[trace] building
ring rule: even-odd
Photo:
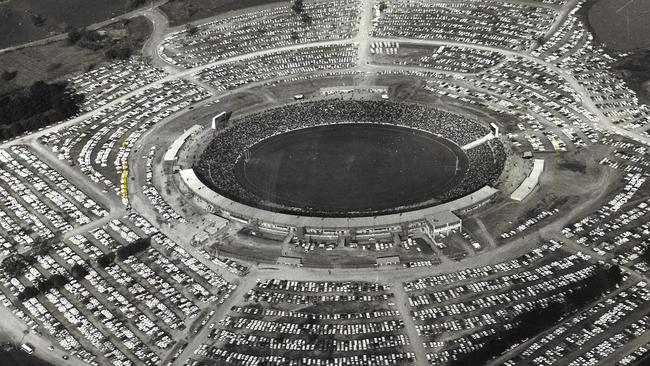
[[[192,136],[199,133],[203,128],[203,127],[199,125],[195,125],[187,130],[172,143],[165,153],[163,157],[163,167],[166,173],[170,173],[173,172],[174,165],[177,163],[180,150],[184,147],[188,139]]]
[[[377,257],[376,260],[376,266],[397,265],[401,264],[400,263],[400,257],[396,255],[394,256],[389,256]]]
[[[298,267],[302,266],[302,258],[298,257],[286,256],[280,256],[277,260],[277,264],[281,264]]]
[[[440,235],[446,235],[451,232],[460,231],[462,228],[462,220],[451,211],[442,211],[425,217],[425,221],[426,225],[422,228],[423,232],[433,240]]]
[[[469,208],[475,208],[490,201],[497,190],[487,185],[464,197],[434,206],[403,212],[375,216],[355,217],[325,217],[307,216],[273,212],[250,206],[230,199],[212,190],[203,184],[192,169],[184,169],[179,171],[180,178],[192,193],[193,200],[199,204],[210,207],[211,211],[222,217],[239,222],[245,225],[253,223],[263,230],[286,235],[293,231],[299,239],[305,240],[310,239],[321,241],[340,242],[342,236],[352,241],[378,239],[406,231],[428,231],[434,234],[460,229],[462,220],[451,212],[461,212]]]
[[[194,235],[193,242],[194,244],[198,245],[202,245],[207,243],[210,237],[208,233],[202,231]]]
[[[490,129],[495,138],[500,136],[499,133],[499,127],[494,123],[490,123]]]
[[[533,163],[533,167],[529,175],[524,179],[519,187],[511,194],[510,198],[516,201],[521,201],[527,197],[537,186],[545,165],[545,161],[542,159],[535,159]]]
[[[232,112],[228,112],[224,111],[212,118],[211,128],[216,131],[216,130],[221,129],[226,127],[227,123],[230,118],[232,114]]]
[[[229,220],[213,214],[207,214],[206,217],[209,224],[206,228],[205,231],[212,236],[216,235],[218,233],[224,229],[228,224]]]

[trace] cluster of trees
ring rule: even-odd
[[[46,293],[51,290],[61,288],[70,282],[70,278],[60,274],[55,274],[40,282],[35,286],[28,286],[17,296],[20,301],[24,301],[42,294]],[[86,277],[89,273],[89,271],[84,264],[76,264],[71,267],[70,272],[71,276],[79,281]]]
[[[105,33],[94,30],[73,28],[68,31],[68,41],[72,44],[76,45],[80,47],[92,50],[98,50],[102,49],[107,46],[110,42],[110,38]]]
[[[650,50],[636,50],[631,52],[626,56],[612,65],[613,70],[620,74],[630,88],[635,91],[641,100],[647,103],[650,99],[650,94],[645,86],[645,85],[650,79]]]
[[[301,20],[304,24],[311,24],[313,20],[311,16],[307,14],[304,8],[304,5],[303,0],[294,0],[292,7],[293,12],[299,16],[300,16]]]
[[[506,330],[488,340],[482,348],[467,354],[451,362],[449,366],[476,365],[483,365],[502,354],[512,347],[526,340],[535,336],[559,322],[562,318],[586,305],[617,287],[623,281],[623,275],[619,266],[608,267],[599,266],[594,274],[584,280],[572,291],[568,295],[563,303],[555,302],[542,309],[537,309],[524,313],[512,320],[515,325],[512,329]]]
[[[612,266],[608,268],[600,266],[593,275],[585,279],[575,290],[568,294],[565,301],[571,310],[577,309],[592,302],[608,292],[611,291],[619,286],[623,279],[623,274],[619,266]]]
[[[185,29],[189,36],[190,35],[194,35],[198,33],[198,27],[195,25],[187,23]]]
[[[17,298],[22,302],[48,292],[53,289],[57,289],[62,287],[66,284],[70,282],[70,279],[62,275],[58,274],[55,274],[42,281],[35,286],[27,286],[22,292],[18,294]]]
[[[149,1],[147,0],[127,0],[126,5],[127,9],[132,10],[140,7],[144,5]]]
[[[104,55],[108,60],[119,59],[128,59],[133,53],[133,48],[128,44],[120,42],[115,42],[107,33],[95,30],[72,28],[68,31],[68,42],[79,47],[95,51],[103,50]]]
[[[96,259],[97,263],[100,267],[105,268],[113,264],[116,258],[123,260],[129,257],[137,254],[145,250],[150,247],[151,243],[151,238],[141,238],[129,244],[116,249],[118,251],[106,253],[101,255]]]
[[[16,90],[0,96],[0,138],[7,139],[20,135],[25,132],[34,130],[68,118],[77,114],[84,99],[83,95],[77,94],[69,88],[67,82],[47,83],[43,81],[37,81],[28,88]]]
[[[518,325],[511,329],[503,332],[497,337],[491,339],[480,349],[469,353],[450,363],[449,366],[480,365],[485,365],[492,359],[500,355],[506,351],[511,347],[541,332],[559,321],[565,315],[565,306],[559,303],[552,303],[545,308],[534,310],[520,315],[515,321]]]
[[[36,258],[32,256],[28,256],[21,254],[15,253],[4,259],[1,264],[0,267],[5,274],[9,277],[17,277],[23,274],[26,268],[30,265],[36,263]]]
[[[79,281],[83,280],[89,273],[88,263],[73,265],[69,270],[70,276],[59,274],[55,274],[33,286],[28,286],[18,294],[18,300],[23,301],[36,297],[53,289],[57,289],[66,285],[73,278]],[[0,269],[7,277],[18,277],[24,274],[26,268],[36,263],[36,255],[43,255],[49,253],[52,248],[52,243],[47,242],[41,242],[33,246],[32,255],[25,255],[16,253],[4,259],[0,265]],[[120,248],[114,252],[110,252],[102,255],[97,258],[97,264],[103,268],[110,266],[118,258],[122,260],[141,252],[150,247],[151,243],[151,238],[141,238],[134,242]]]
[[[33,286],[28,286],[18,294],[17,298],[22,302],[54,289],[58,289],[70,282],[70,278],[61,274],[55,274]],[[18,277],[24,274],[26,268],[36,263],[36,257],[33,255],[25,255],[16,253],[4,259],[1,264],[0,267],[7,277]],[[76,264],[71,267],[70,273],[74,279],[81,280],[90,273],[84,264]]]
[[[38,14],[32,14],[31,16],[31,20],[33,25],[39,27],[43,26],[46,22],[46,20],[42,15]]]
[[[14,79],[16,77],[17,73],[17,71],[11,71],[5,70],[0,74],[0,78],[5,81],[9,81]]]

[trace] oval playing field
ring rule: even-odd
[[[296,130],[265,139],[251,147],[247,157],[241,157],[235,166],[235,173],[241,184],[264,200],[283,206],[295,207],[318,214],[365,213],[410,206],[435,199],[439,195],[463,179],[468,162],[464,152],[452,142],[429,133],[413,129],[389,125],[363,123],[329,125]]]

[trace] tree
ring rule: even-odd
[[[83,265],[81,264],[76,264],[71,267],[70,272],[73,277],[78,280],[81,280],[85,278],[89,273],[88,269]]]
[[[7,81],[13,80],[16,76],[17,75],[17,71],[10,71],[6,70],[1,73],[0,78],[2,78],[2,80]]]
[[[33,298],[40,294],[40,292],[36,287],[32,286],[26,286],[24,290],[17,295],[18,300],[22,302],[23,302],[31,298]]]
[[[97,263],[100,267],[105,268],[113,264],[115,257],[115,253],[111,252],[109,253],[103,254],[97,257],[96,261]]]
[[[141,238],[131,243],[122,247],[117,250],[117,257],[123,260],[129,257],[145,250],[151,245],[151,238]]]
[[[300,14],[304,12],[304,7],[303,0],[294,0],[294,2],[292,6],[292,10],[297,14]]]
[[[308,14],[303,12],[303,13],[300,14],[301,20],[303,23],[304,24],[308,25],[312,23],[313,21],[312,17]]]
[[[106,49],[105,54],[106,58],[110,60],[114,59],[118,59],[123,60],[128,59],[131,55],[133,51],[131,47],[127,46],[114,45],[107,50]]]
[[[640,256],[640,259],[644,261],[646,264],[650,265],[650,246],[644,250]]]
[[[379,7],[379,11],[382,12],[386,10],[388,6],[387,6],[386,2],[382,1],[381,3],[380,1]]]
[[[34,14],[31,16],[31,20],[33,24],[34,25],[38,27],[39,27],[45,24],[46,20],[44,17],[38,14]]]
[[[12,277],[17,277],[23,274],[25,269],[27,265],[27,262],[22,254],[14,254],[2,260],[2,269],[7,276]]]
[[[185,28],[186,32],[191,36],[197,34],[198,32],[198,27],[194,25],[188,23]]]
[[[49,241],[36,241],[32,246],[32,253],[35,255],[39,256],[43,256],[47,255],[52,251],[53,247],[52,243]]]
[[[146,2],[146,0],[127,0],[127,8],[133,10],[131,9],[135,9],[145,4]]]
[[[76,44],[81,38],[81,33],[78,28],[74,27],[72,27],[68,32],[67,34],[69,43],[72,44]]]

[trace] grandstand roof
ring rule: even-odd
[[[163,160],[167,162],[168,161],[174,161],[176,158],[180,149],[181,149],[188,137],[196,132],[200,131],[203,127],[199,125],[195,125],[187,130],[173,142],[165,153]]]
[[[315,217],[285,214],[273,212],[246,205],[232,200],[217,193],[203,184],[196,175],[193,169],[185,169],[180,171],[181,178],[194,193],[204,200],[228,212],[232,215],[274,224],[295,227],[304,227],[328,229],[355,228],[375,228],[395,226],[402,223],[419,221],[430,215],[434,215],[444,211],[455,211],[471,206],[488,199],[498,191],[494,188],[485,186],[473,193],[453,201],[443,203],[439,205],[401,213],[363,217]]]
[[[531,172],[528,177],[526,177],[519,187],[511,194],[511,199],[518,201],[520,201],[527,197],[533,190],[537,186],[539,178],[544,168],[544,159],[535,159],[534,162],[533,168]]]

